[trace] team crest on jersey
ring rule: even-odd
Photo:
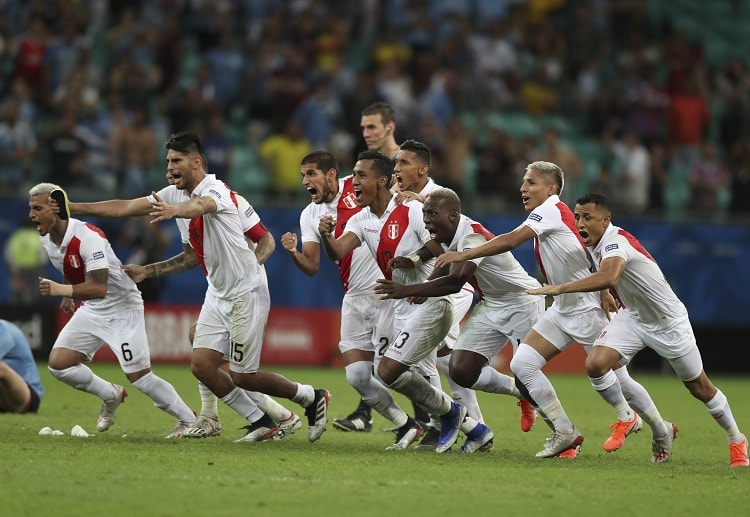
[[[388,224],[387,229],[387,234],[389,238],[393,240],[397,239],[400,233],[399,224],[396,222],[392,222]]]
[[[528,216],[528,219],[538,222],[539,222],[542,220],[542,216],[536,213],[533,213]]]
[[[619,247],[617,243],[613,243],[606,246],[604,251],[605,253],[614,250],[619,249]]]
[[[355,194],[352,192],[350,192],[344,196],[342,200],[343,204],[349,209],[353,209],[357,207]]]
[[[78,256],[74,255],[69,255],[68,260],[69,264],[75,269],[76,269],[80,268],[81,264]]]

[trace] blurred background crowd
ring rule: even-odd
[[[563,200],[570,202],[592,189],[610,194],[617,216],[664,221],[748,221],[750,217],[750,39],[750,0],[727,0],[0,0],[0,197],[25,200],[28,187],[39,181],[53,181],[68,189],[73,200],[139,197],[166,185],[163,143],[170,133],[188,129],[201,133],[210,170],[257,205],[275,205],[297,210],[306,202],[299,175],[300,158],[315,148],[331,150],[347,173],[363,145],[359,112],[371,102],[387,101],[396,111],[396,142],[415,137],[433,149],[432,177],[462,194],[467,212],[522,212],[518,189],[525,165],[537,159],[557,162],[567,174]],[[142,263],[162,257],[168,239],[157,226],[134,221],[116,226],[115,246],[122,246],[124,262]],[[14,290],[21,297],[45,263],[34,228],[22,226],[12,231],[5,248],[6,264],[31,275]]]
[[[0,191],[3,197],[24,196],[28,185],[47,179],[69,188],[76,199],[140,196],[164,184],[163,142],[171,132],[192,129],[203,135],[210,170],[257,203],[285,202],[303,195],[298,176],[300,158],[312,149],[328,148],[347,170],[363,145],[359,124],[361,108],[374,101],[390,102],[397,115],[397,142],[412,137],[430,144],[435,160],[432,174],[440,184],[451,186],[484,211],[520,211],[517,190],[525,164],[540,158],[561,164],[568,178],[566,202],[591,189],[611,193],[619,212],[634,216],[728,218],[750,213],[750,105],[749,42],[750,2],[741,0],[229,0],[0,0]]]

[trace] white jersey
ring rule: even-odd
[[[454,309],[466,305],[467,309],[463,314],[461,314],[459,319],[462,319],[471,307],[474,299],[475,287],[470,283],[465,283],[459,292],[451,295],[451,296],[454,301]],[[428,181],[419,193],[425,200],[429,197],[432,192],[443,187],[435,183],[432,178],[428,178]]]
[[[259,269],[255,255],[249,248],[245,240],[238,209],[236,196],[225,183],[216,179],[215,175],[209,173],[190,194],[171,185],[159,191],[158,196],[169,204],[176,204],[203,196],[209,196],[215,200],[217,207],[216,211],[190,220],[182,218],[176,219],[183,243],[189,244],[200,259],[207,277],[209,287],[219,298],[231,300],[255,288],[259,282]],[[154,202],[154,197],[148,196],[149,201]]]
[[[335,198],[329,203],[310,203],[302,212],[300,216],[301,243],[310,242],[321,243],[321,237],[319,231],[319,220],[326,215],[332,216],[337,223],[334,233],[335,238],[340,236],[350,218],[362,210],[357,206],[352,184],[352,175],[338,180],[339,184],[339,191]],[[358,294],[371,291],[376,281],[380,276],[379,269],[372,253],[365,247],[360,247],[336,262],[339,269],[340,277],[345,293],[350,294]]]
[[[470,260],[477,266],[473,277],[470,281],[487,305],[498,307],[516,306],[529,303],[538,297],[527,294],[525,290],[541,287],[538,281],[529,275],[509,251],[499,254]],[[461,215],[454,238],[448,246],[442,245],[448,251],[462,251],[478,247],[495,236],[483,226],[465,215]]]
[[[127,307],[143,307],[141,294],[135,283],[122,269],[122,263],[115,254],[104,233],[96,226],[71,218],[62,241],[59,247],[52,241],[49,235],[40,236],[40,240],[54,267],[63,274],[66,282],[73,285],[83,283],[88,272],[100,269],[108,269],[107,293],[104,298],[87,300],[85,304],[89,310],[94,310],[100,314],[115,314]]]
[[[397,205],[392,197],[382,217],[376,217],[367,206],[347,222],[346,231],[355,234],[362,244],[366,245],[374,256],[383,276],[403,284],[414,284],[426,282],[433,269],[434,259],[419,263],[412,269],[400,269],[392,270],[388,268],[389,260],[397,256],[412,256],[431,239],[430,233],[425,228],[422,216],[422,203],[410,201]],[[405,300],[396,300],[395,311],[396,318],[404,318],[413,313],[417,306]],[[428,298],[427,304],[444,297]]]
[[[593,250],[593,256],[599,262],[610,257],[620,257],[626,261],[626,266],[615,289],[626,310],[632,315],[645,327],[650,330],[661,330],[672,327],[679,320],[684,320],[687,316],[687,309],[672,290],[654,259],[635,237],[621,228],[610,224],[597,245]]]
[[[583,278],[595,271],[595,264],[576,229],[574,216],[570,209],[561,201],[557,195],[553,195],[532,211],[522,224],[531,228],[535,233],[534,246],[537,260],[543,274],[550,285],[559,285]],[[555,297],[554,303],[558,311],[564,315],[578,314],[601,306],[599,293],[566,293]]]
[[[245,235],[250,241],[247,242],[250,250],[254,253],[258,242],[268,231],[262,222],[259,215],[246,199],[238,193],[235,194],[240,221],[242,229]],[[264,265],[258,264],[259,270],[259,274],[261,283],[267,285],[268,281]]]

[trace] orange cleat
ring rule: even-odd
[[[627,422],[620,420],[613,424],[608,425],[612,431],[611,436],[604,442],[603,447],[605,451],[612,452],[621,448],[625,441],[626,437],[632,433],[638,433],[642,428],[642,420],[636,413],[634,419],[631,421]]]
[[[750,463],[748,456],[748,443],[747,439],[743,434],[743,440],[740,442],[734,442],[729,444],[730,460],[730,467],[747,467]]]
[[[518,402],[517,406],[521,408],[521,428],[523,432],[529,432],[532,428],[535,422],[536,418],[536,411],[532,404],[527,400],[523,399]]]

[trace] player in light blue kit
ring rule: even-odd
[[[44,392],[37,367],[34,360],[29,343],[21,330],[11,322],[0,319],[0,413],[37,413]]]

